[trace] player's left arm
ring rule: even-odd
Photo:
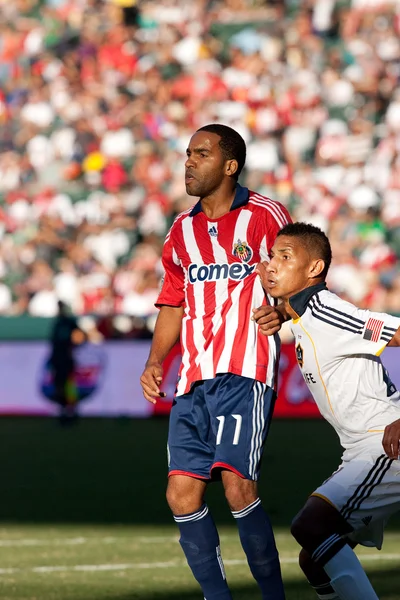
[[[387,345],[393,347],[399,347],[400,345],[400,327],[399,327],[392,338]]]
[[[383,437],[382,442],[383,447],[388,457],[394,459],[398,459],[400,455],[400,419],[399,419],[386,426]]]

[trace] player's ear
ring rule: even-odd
[[[226,161],[225,170],[226,175],[231,176],[232,176],[237,172],[238,168],[238,164],[237,160],[233,159],[229,159],[231,160]]]
[[[310,272],[312,277],[315,278],[319,277],[324,270],[325,268],[325,261],[322,259],[316,259],[312,261],[311,266]]]

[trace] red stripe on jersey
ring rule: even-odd
[[[247,343],[249,319],[250,319],[252,306],[250,302],[252,296],[250,290],[248,293],[244,288],[239,297],[238,323],[233,345],[234,351],[231,356],[229,367],[230,372],[242,371],[243,367],[245,352]],[[252,280],[249,276],[244,282],[243,288],[247,287],[248,289],[253,288],[253,285],[255,277],[253,275]]]
[[[213,326],[212,317],[215,311],[216,305],[215,292],[216,286],[216,282],[208,282],[207,286],[204,286],[204,304],[203,327],[205,342],[204,350],[207,350],[213,339],[212,332]],[[193,219],[193,230],[197,243],[198,249],[202,257],[204,265],[210,262],[215,262],[215,259],[210,235],[208,233],[208,226],[204,227],[203,219]]]
[[[196,365],[195,359],[196,357],[196,347],[194,341],[194,333],[193,320],[195,316],[195,303],[193,286],[186,284],[186,299],[185,314],[183,318],[184,322],[181,333],[181,343],[183,355],[182,362],[179,372],[179,377],[182,376],[186,361],[190,365],[185,374],[188,382],[192,382],[201,379],[201,374],[200,367]],[[186,250],[186,246],[184,242],[182,227],[181,222],[174,232],[174,236],[176,240],[176,244],[179,245],[179,251],[181,259],[190,262],[190,257]],[[183,327],[186,327],[186,334],[183,336]]]
[[[215,373],[225,346],[226,335],[227,317],[229,311],[232,307],[232,293],[235,288],[237,283],[232,280],[228,280],[227,287],[227,298],[223,305],[221,312],[221,324],[218,331],[218,336],[215,337],[213,341],[214,345],[213,361]],[[235,227],[239,211],[235,211],[235,213],[230,213],[230,227],[225,226],[219,231],[218,238],[219,245],[225,250],[227,263],[231,264],[235,262],[235,258],[232,253],[234,238]]]
[[[269,359],[269,345],[273,339],[260,333],[259,328],[257,328],[257,343],[256,374],[255,379],[259,381],[265,381],[268,369]],[[262,305],[263,306],[268,304],[267,300],[264,298]]]

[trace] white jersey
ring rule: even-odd
[[[348,460],[374,447],[382,454],[382,438],[385,426],[400,418],[400,395],[390,378],[379,357],[382,352],[400,325],[400,319],[390,315],[360,309],[327,290],[325,283],[308,288],[290,298],[290,305],[299,317],[290,322],[295,337],[296,357],[304,378],[315,400],[322,415],[335,429],[345,450],[344,460]]]

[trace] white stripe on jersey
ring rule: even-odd
[[[256,379],[257,359],[257,351],[255,354],[254,348],[257,348],[258,326],[249,317],[248,323],[246,347],[244,357],[243,363],[246,367],[248,374],[247,376]],[[253,283],[252,298],[253,296],[253,306],[258,307],[262,305],[264,298],[264,291],[257,277]],[[269,341],[273,340],[273,336],[270,336]]]
[[[269,250],[267,243],[267,237],[266,234],[262,240],[260,247],[260,261],[262,262],[266,261],[268,262],[270,261]]]
[[[172,248],[172,258],[174,263],[179,266],[181,263],[180,259],[179,259],[175,250],[175,248]]]
[[[182,355],[182,365],[179,384],[183,386],[183,389],[186,389],[187,383],[188,383],[187,376],[188,371],[190,367],[189,354],[188,348],[184,347]],[[189,307],[186,307],[184,316],[182,320],[182,325],[181,338],[186,341],[187,338],[187,322],[189,319]],[[185,276],[185,284],[184,288],[185,296],[186,297],[188,282],[187,276]]]
[[[239,318],[239,302],[240,294],[244,285],[243,281],[235,287],[235,289],[232,293],[232,305],[227,314],[226,321],[230,326],[226,328],[225,335],[225,345],[217,366],[217,372],[226,372],[230,360]],[[248,210],[241,210],[236,222],[233,240],[235,244],[239,238],[242,242],[247,240],[248,226],[253,213]],[[226,292],[228,289],[225,282]],[[254,323],[252,322],[253,327],[254,329]]]
[[[288,220],[283,210],[282,209],[280,204],[266,197],[264,197],[256,193],[252,193],[250,197],[250,201],[254,199],[262,205],[268,206],[270,210],[275,216],[276,220],[279,224],[282,227],[288,223]]]
[[[216,373],[221,373],[228,372],[228,367],[231,356],[239,320],[239,303],[240,295],[244,286],[244,281],[241,281],[232,292],[231,297],[232,304],[226,316],[225,322],[230,325],[226,327],[225,334],[225,342],[224,349],[221,354],[216,370]]]
[[[233,243],[235,244],[239,238],[242,242],[247,241],[248,235],[247,236],[248,230],[248,226],[251,218],[253,214],[251,211],[243,209],[240,213],[237,219],[234,232]]]
[[[193,330],[194,342],[198,352],[196,359],[196,364],[198,367],[201,359],[202,351],[204,350],[205,340],[203,333],[203,318],[205,313],[204,294],[194,294],[195,306],[195,311],[196,317],[193,321]],[[185,219],[182,224],[182,229],[186,250],[190,257],[191,262],[195,263],[202,264],[203,260],[193,231],[193,219]],[[201,376],[204,376],[203,371]],[[202,364],[204,368],[206,365]]]
[[[222,322],[221,314],[223,306],[228,298],[228,287],[222,278],[215,281],[215,298],[216,306],[215,313],[212,319],[213,327],[212,329],[214,337]],[[228,263],[228,258],[225,250],[219,243],[217,237],[213,236],[210,238],[213,250],[214,260],[217,263]],[[208,222],[208,229],[212,226],[212,222]]]

